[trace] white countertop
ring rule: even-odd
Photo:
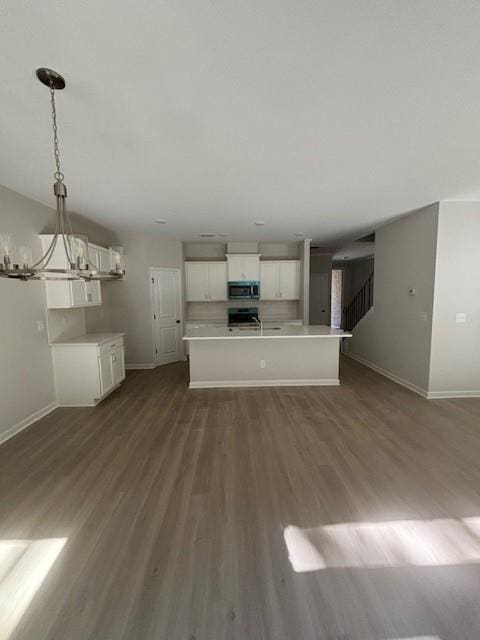
[[[350,337],[353,335],[340,329],[335,329],[322,325],[315,325],[301,326],[270,322],[263,325],[263,330],[251,328],[246,329],[240,328],[233,328],[230,330],[227,326],[201,325],[188,327],[185,335],[183,339],[187,341],[198,340],[245,339],[271,339],[275,338],[279,339],[292,338],[335,338]]]
[[[122,338],[126,333],[91,333],[67,339],[60,339],[52,342],[50,346],[73,346],[86,345],[97,346],[116,339]]]

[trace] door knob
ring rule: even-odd
[[[181,321],[180,320],[176,320],[176,323],[179,324],[180,324]]]

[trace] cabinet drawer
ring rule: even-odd
[[[101,355],[108,352],[124,347],[124,341],[123,337],[119,337],[114,339],[99,346],[99,354]]]

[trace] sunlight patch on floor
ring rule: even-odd
[[[480,563],[480,518],[466,518],[461,520],[449,519],[427,520],[410,520],[370,523],[348,523],[304,529],[291,525],[284,528],[284,537],[293,569],[297,572],[305,572],[323,570],[328,568],[365,567],[401,567],[412,566],[425,567]]]
[[[0,540],[0,640],[8,640],[12,634],[63,548],[68,538],[49,538],[51,539],[27,540]]]

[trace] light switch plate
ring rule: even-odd
[[[38,332],[44,332],[45,328],[45,324],[43,320],[37,320],[36,323]]]
[[[427,312],[423,311],[419,314],[421,322],[427,322]]]
[[[457,311],[456,316],[456,320],[455,318],[456,323],[465,323],[467,318],[466,313],[458,313]]]

